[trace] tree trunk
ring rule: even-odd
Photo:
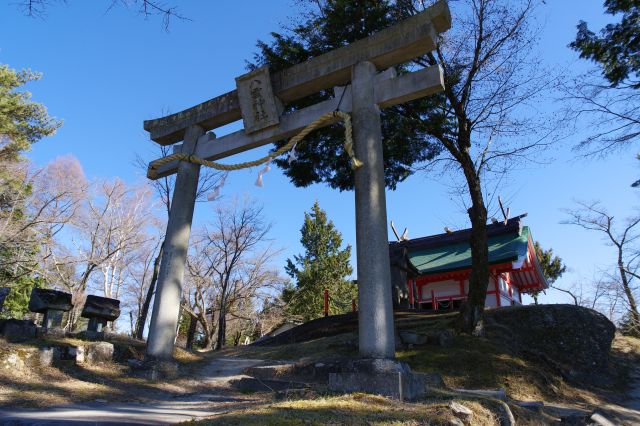
[[[164,241],[160,247],[158,255],[154,261],[154,267],[152,276],[150,284],[146,295],[145,300],[139,315],[135,337],[141,340],[143,339],[144,329],[146,322],[151,301],[154,293],[157,280],[159,272],[160,264],[163,253],[164,245]]]
[[[487,220],[487,213],[482,194],[480,179],[476,174],[473,162],[467,152],[463,154],[465,161],[461,164],[463,168],[467,182],[472,205],[467,211],[471,221],[471,231],[470,242],[472,265],[469,280],[469,291],[467,299],[461,308],[458,326],[461,332],[472,333],[478,323],[482,319],[489,280],[488,253],[486,224]]]
[[[204,337],[204,341],[203,343],[204,349],[211,349],[212,347],[212,338],[213,334],[204,314],[201,314],[200,318],[200,322],[202,326],[203,330]]]
[[[190,315],[190,320],[189,327],[187,332],[186,347],[187,350],[192,350],[193,348],[193,343],[197,326],[197,318],[192,315]]]
[[[225,303],[221,303],[220,312],[218,320],[218,334],[215,349],[219,350],[223,348],[226,340],[226,310],[224,304]]]
[[[626,273],[622,256],[622,248],[618,246],[618,266],[624,291],[628,301],[629,305],[629,310],[635,327],[640,326],[640,314],[639,314],[636,302],[629,284],[628,278]]]

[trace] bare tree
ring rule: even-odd
[[[215,348],[220,349],[225,345],[227,338],[227,321],[236,320],[255,327],[254,315],[247,316],[247,309],[254,306],[256,299],[264,297],[263,290],[276,287],[281,281],[276,271],[270,269],[270,262],[277,253],[270,245],[265,245],[266,236],[271,227],[262,220],[262,208],[251,205],[247,199],[244,203],[236,202],[228,206],[219,207],[214,224],[202,231],[188,262],[190,289],[183,304],[184,309],[199,320],[203,327],[207,344],[211,344],[215,333]]]
[[[136,320],[136,330],[134,336],[139,339],[143,339],[144,330],[159,274],[160,264],[164,250],[164,236],[161,236],[161,242],[155,258],[153,262],[153,270],[143,303],[141,307],[138,311],[138,316]],[[220,173],[212,169],[204,168],[199,176],[198,187],[195,200],[200,202],[206,200],[212,201],[219,197],[217,195],[211,196],[212,192],[218,192],[223,185],[227,175]],[[149,181],[166,212],[166,221],[170,214],[172,197],[175,180],[175,175],[170,175],[157,180]],[[154,144],[161,158],[170,154],[171,147]],[[138,156],[136,160],[136,164],[139,169],[146,171],[148,163],[143,157]],[[144,281],[139,284],[144,285]]]
[[[606,243],[614,248],[615,258],[615,268],[607,274],[608,278],[607,282],[615,284],[614,288],[618,289],[624,296],[626,308],[635,324],[640,324],[640,316],[636,302],[635,289],[635,279],[639,279],[638,271],[640,255],[637,244],[639,238],[638,227],[640,223],[640,215],[636,215],[627,219],[620,228],[616,227],[614,216],[610,215],[604,207],[597,202],[589,203],[579,202],[577,209],[568,211],[570,218],[565,223],[579,226],[585,229],[601,233]]]
[[[49,163],[44,169],[30,170],[28,163],[5,163],[1,165],[14,178],[19,177],[20,185],[2,185],[4,192],[1,197],[6,203],[0,214],[0,245],[4,254],[0,259],[0,270],[12,270],[10,280],[15,280],[26,274],[35,274],[47,279],[46,272],[55,238],[75,217],[82,201],[87,184],[81,166],[74,157],[61,157]]]
[[[590,130],[588,136],[581,140],[576,147],[584,156],[600,156],[635,145],[640,139],[640,95],[635,82],[625,82],[612,86],[597,76],[597,72],[591,71],[567,81],[560,86],[562,100],[564,101],[565,121],[582,130],[586,127]]]
[[[460,329],[470,333],[482,317],[489,278],[486,226],[487,222],[487,205],[493,197],[485,192],[485,187],[492,176],[500,182],[508,171],[522,160],[531,161],[531,155],[551,143],[555,130],[545,119],[536,104],[538,99],[553,86],[552,75],[540,66],[536,51],[538,38],[533,15],[540,1],[534,0],[515,2],[507,0],[465,0],[454,4],[452,29],[442,34],[435,52],[415,62],[420,66],[441,65],[444,71],[445,84],[440,115],[422,117],[412,112],[411,103],[404,107],[408,119],[431,122],[429,134],[443,146],[444,155],[423,168],[430,170],[436,162],[442,164],[449,180],[451,170],[462,174],[465,190],[465,202],[472,229],[470,240],[472,263],[468,298],[461,308]],[[414,14],[431,2],[404,0],[397,3],[403,14]]]
[[[51,264],[49,275],[56,277],[59,284],[72,294],[74,308],[69,316],[67,326],[72,329],[76,326],[78,311],[84,299],[86,290],[91,283],[99,287],[107,297],[116,296],[123,281],[124,260],[129,253],[135,250],[148,239],[146,228],[148,221],[149,192],[141,188],[129,188],[121,180],[95,182],[93,192],[87,196],[81,210],[73,221],[70,235],[58,239],[57,246],[51,253]],[[102,280],[94,280],[94,272],[102,270]],[[75,272],[70,275],[69,267]]]
[[[165,31],[168,31],[171,19],[176,19],[190,21],[190,19],[180,13],[177,6],[168,5],[158,1],[144,0],[109,0],[107,5],[109,10],[117,6],[122,6],[126,8],[135,7],[138,13],[147,18],[154,16],[160,16],[162,20],[162,24]],[[56,3],[66,3],[66,0],[22,0],[15,3],[22,12],[28,16],[38,18],[42,18],[46,16],[46,10]]]

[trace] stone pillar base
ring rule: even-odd
[[[348,361],[342,366],[341,371],[329,374],[329,380],[328,387],[330,391],[342,393],[363,392],[380,395],[400,400],[415,400],[431,395],[431,388],[437,388],[445,386],[441,377],[438,373],[414,373],[406,363],[387,359],[359,359]]]
[[[176,378],[178,375],[178,363],[174,361],[158,360],[146,360],[142,361],[134,359],[127,360],[130,367],[131,373],[133,376],[140,377],[150,380],[167,380]]]

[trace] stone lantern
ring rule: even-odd
[[[30,298],[28,307],[31,312],[41,313],[44,315],[43,322],[43,328],[47,330],[60,327],[62,320],[62,316],[64,312],[68,312],[73,307],[71,294],[61,291],[49,289],[33,288]]]
[[[114,321],[120,316],[120,300],[92,295],[88,295],[81,316],[89,319],[89,322],[87,330],[91,332],[102,332],[108,321]]]

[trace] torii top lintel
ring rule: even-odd
[[[274,94],[285,104],[322,90],[350,82],[350,68],[360,61],[370,61],[381,70],[407,61],[435,49],[437,34],[448,30],[451,25],[451,16],[446,0],[441,0],[430,8],[378,33],[271,75]],[[144,129],[148,131],[152,140],[162,145],[167,145],[182,141],[187,127],[198,124],[205,130],[210,130],[240,119],[241,113],[237,91],[234,90],[177,113],[144,122]]]

